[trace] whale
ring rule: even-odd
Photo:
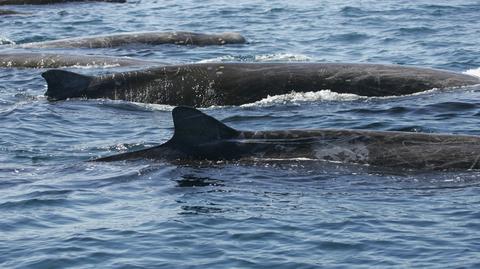
[[[196,45],[200,46],[234,44],[242,44],[247,41],[241,34],[234,32],[228,32],[216,34],[211,34],[177,31],[179,32],[133,32],[105,35],[91,36],[70,38],[55,40],[40,42],[36,42],[21,44],[20,46],[24,48],[108,48],[132,45],[159,45],[164,44],[187,45]]]
[[[86,55],[65,54],[47,53],[21,52],[10,52],[8,53],[0,53],[0,67],[7,68],[51,68],[74,67],[104,67],[102,68],[113,67],[136,66],[143,67],[150,66],[167,65],[164,63],[153,61],[148,61],[131,58],[121,57],[113,57]]]
[[[339,93],[348,93],[363,96],[395,96],[411,94],[437,88],[446,88],[480,84],[480,79],[474,76],[441,70],[394,65],[368,64],[321,63],[204,63],[200,64],[171,65],[96,76],[89,76],[62,70],[49,70],[41,74],[48,84],[45,95],[51,100],[62,100],[70,98],[102,98],[147,103],[174,105],[183,105],[195,107],[207,107],[215,105],[240,105],[258,101],[269,96],[287,94],[293,92],[306,92],[328,90]]]
[[[103,2],[122,3],[126,3],[126,0],[0,0],[0,5],[36,5],[55,4],[59,3],[78,2]]]
[[[230,161],[309,160],[364,165],[387,168],[414,169],[425,170],[476,169],[480,168],[480,136],[384,131],[336,129],[288,130],[264,131],[241,131],[232,128],[194,108],[188,107],[177,107],[172,110],[174,129],[173,137],[163,144],[146,149],[98,158],[91,161],[106,162],[143,159],[166,161]]]

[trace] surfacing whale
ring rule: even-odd
[[[73,67],[105,67],[138,66],[144,67],[147,66],[161,65],[165,65],[164,63],[151,61],[147,61],[131,58],[98,56],[88,55],[58,54],[48,53],[13,52],[9,53],[0,53],[0,67],[9,68],[50,68]]]
[[[20,45],[21,47],[28,48],[106,48],[123,46],[135,44],[150,45],[172,44],[179,45],[197,45],[202,46],[213,45],[236,44],[241,44],[246,42],[246,39],[238,33],[232,32],[228,32],[217,34],[209,34],[189,32],[132,32],[130,33],[125,33],[108,35],[71,38],[56,40],[41,42],[28,43]]]
[[[54,4],[59,3],[78,2],[103,2],[122,3],[126,3],[126,0],[0,0],[0,5],[35,5]]]
[[[258,101],[269,96],[298,92],[308,92],[328,89],[335,92],[356,94],[362,96],[394,96],[410,94],[436,88],[456,87],[480,83],[479,78],[463,74],[440,70],[392,65],[368,64],[312,63],[208,63],[200,64],[172,65],[128,72],[110,74],[93,77],[60,70],[48,70],[42,74],[49,85],[45,95],[51,99],[56,100],[79,97],[86,98],[105,98],[147,103],[204,107],[215,105],[239,105]]]
[[[252,160],[256,161],[281,160],[313,160],[357,164],[391,168],[437,170],[452,169],[480,169],[480,136],[415,133],[404,132],[337,129],[302,130],[262,131],[240,131],[229,127],[212,117],[207,115],[196,109],[187,107],[175,107],[172,112],[174,125],[174,136],[164,144],[147,149],[110,156],[93,160],[105,162],[138,159],[146,159],[170,161],[220,160],[233,161]]]

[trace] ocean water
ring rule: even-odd
[[[436,172],[393,170],[362,166],[302,161],[242,164],[228,163],[177,165],[165,162],[138,161],[134,162],[90,163],[90,159],[161,144],[172,136],[171,107],[106,100],[72,100],[50,103],[43,96],[47,86],[39,74],[45,70],[0,69],[0,268],[480,268],[480,171]],[[10,44],[71,37],[132,31],[186,31],[209,32],[238,31],[247,37],[249,44],[205,47],[167,45],[105,49],[47,50],[79,54],[123,56],[174,63],[231,61],[262,62],[272,61],[389,63],[437,68],[480,75],[480,5],[478,1],[459,0],[415,1],[258,1],[149,1],[129,0],[127,4],[79,3],[42,6],[13,6],[8,8],[31,15],[0,17],[0,51],[16,51]],[[370,98],[332,93],[325,89],[309,93],[272,96],[258,102],[237,107],[210,107],[202,110],[233,127],[244,130],[343,128],[480,135],[480,85],[455,89],[435,90],[413,95],[388,98]],[[88,74],[123,71],[119,68],[71,69]]]

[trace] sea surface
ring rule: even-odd
[[[104,100],[73,100],[50,102],[43,96],[47,85],[40,76],[42,69],[0,69],[0,268],[480,268],[480,171],[446,172],[387,170],[374,167],[303,161],[260,163],[224,163],[177,165],[166,162],[138,161],[134,162],[90,163],[90,159],[158,145],[172,137],[171,106]],[[40,6],[13,6],[7,8],[31,14],[24,16],[0,16],[0,52],[19,51],[10,45],[79,36],[141,31],[241,32],[248,40],[249,44],[201,47],[168,45],[156,46],[136,46],[108,49],[52,49],[47,52],[129,57],[173,63],[186,63],[230,61],[256,62],[341,62],[397,64],[437,68],[479,75],[480,65],[480,4],[478,0],[362,1],[277,1],[248,0],[244,1],[144,1],[128,0],[127,4],[91,2]],[[330,92],[326,89],[304,94],[293,93],[269,98],[239,107],[209,107],[202,110],[235,128],[246,130],[340,128],[480,135],[480,85],[390,98],[371,98]],[[111,73],[127,69],[90,67],[70,69],[85,74]]]

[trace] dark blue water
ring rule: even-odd
[[[380,168],[301,161],[260,164],[217,164],[179,165],[147,162],[87,163],[92,158],[148,147],[166,141],[172,134],[171,107],[104,100],[76,100],[49,102],[42,96],[46,87],[39,70],[0,69],[0,268],[390,268],[480,268],[480,171],[448,172],[389,171]],[[240,31],[251,41],[246,45],[199,47],[162,46],[87,50],[50,50],[61,52],[134,57],[176,63],[208,61],[311,61],[392,63],[439,68],[462,72],[480,67],[480,4],[476,1],[257,1],[131,1],[124,5],[96,3],[11,7],[33,15],[0,17],[0,39],[2,43],[21,43],[77,36],[135,31],[157,31],[185,30],[203,32]],[[480,86],[473,86],[392,98],[366,98],[323,91],[274,97],[240,107],[214,107],[203,110],[238,129],[260,130],[297,128],[352,128],[480,135]],[[93,74],[122,70],[89,68],[75,71]],[[0,51],[12,51],[12,47],[4,46]]]

